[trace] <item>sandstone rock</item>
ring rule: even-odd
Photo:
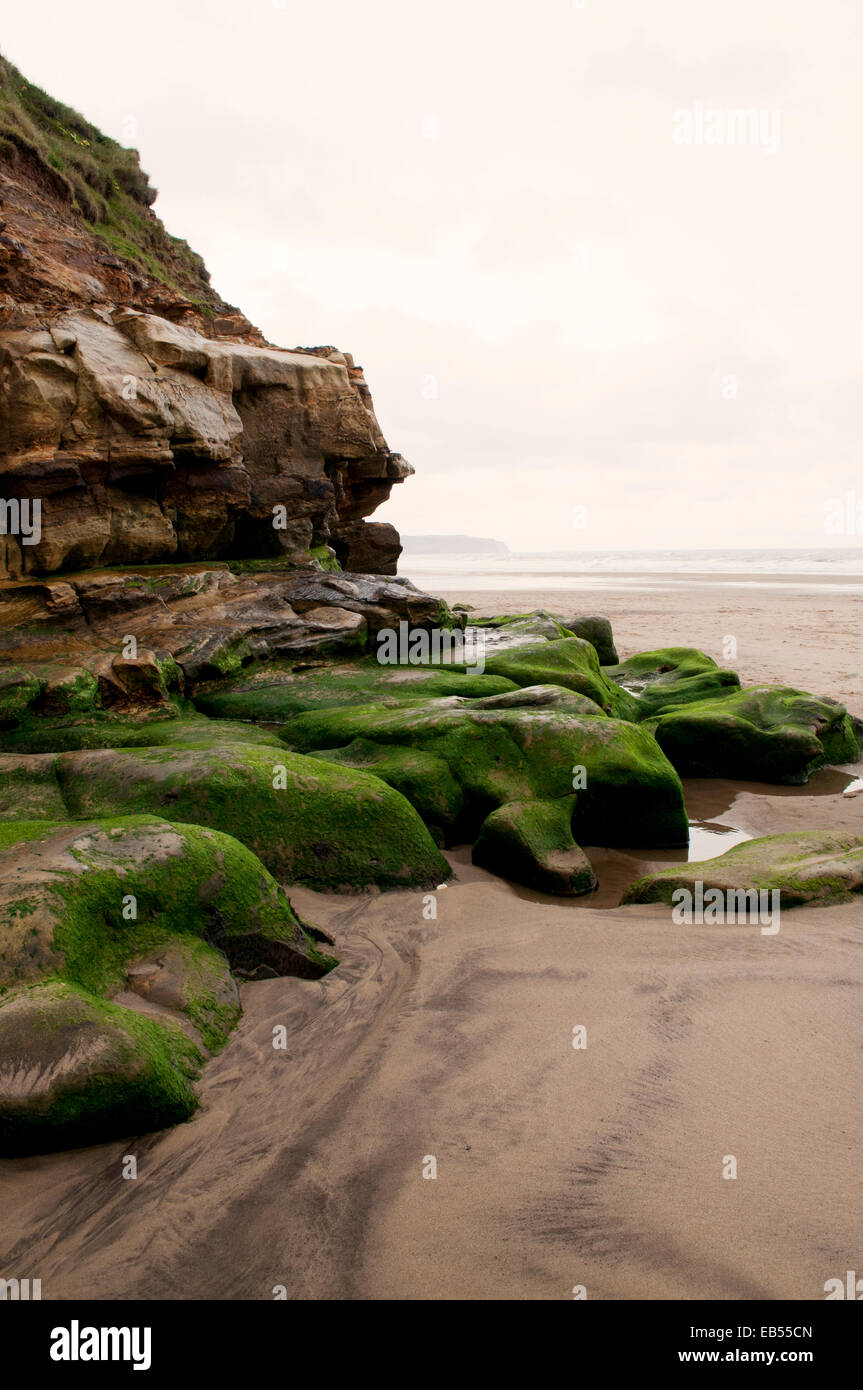
[[[396,575],[398,559],[402,549],[398,533],[394,527],[387,523],[365,522],[361,521],[335,525],[332,535],[333,548],[344,570],[373,574]]]
[[[164,706],[170,687],[182,694],[184,685],[237,674],[245,664],[258,660],[289,659],[299,661],[361,654],[379,630],[405,621],[425,628],[436,624],[440,603],[404,579],[387,580],[367,575],[328,574],[309,568],[301,571],[257,570],[235,574],[225,566],[188,565],[157,567],[127,572],[86,572],[65,582],[53,581],[0,585],[0,658],[18,670],[16,680],[0,698],[0,724],[9,722],[26,689],[31,692],[18,714],[38,703],[41,713],[58,714],[46,693],[51,680],[70,682],[84,671],[97,681],[102,707],[125,709]],[[135,637],[137,654],[126,656],[128,638]]]
[[[400,548],[392,527],[365,528],[363,520],[411,470],[387,448],[359,374],[340,359],[204,337],[189,328],[127,307],[76,309],[48,320],[49,331],[0,332],[0,397],[4,426],[0,434],[0,473],[4,497],[42,501],[41,539],[31,546],[6,537],[5,573],[14,576],[109,565],[230,556],[302,555],[331,535],[351,567],[392,572]]]

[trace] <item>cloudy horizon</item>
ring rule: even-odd
[[[110,0],[77,0],[74,17],[56,0],[5,16],[2,50],[27,77],[142,154],[165,226],[204,255],[215,287],[282,346],[334,343],[363,364],[385,436],[417,471],[375,515],[407,533],[493,536],[515,551],[863,545],[860,531],[825,531],[825,505],[837,498],[863,499],[857,443],[855,322],[861,306],[863,202],[854,160],[861,119],[863,13],[841,0],[814,7],[799,0],[732,1],[708,12],[683,0],[609,1],[444,0],[434,6],[379,0],[373,10],[340,0],[314,8],[294,1],[162,0],[119,16]]]

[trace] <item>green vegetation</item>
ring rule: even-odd
[[[523,687],[538,685],[556,685],[586,696],[606,713],[620,719],[637,719],[637,702],[628,692],[608,678],[606,672],[600,668],[597,652],[591,643],[578,637],[565,635],[557,640],[548,640],[505,649],[499,652],[492,651],[485,659],[485,673],[504,677]]]
[[[780,910],[802,905],[820,906],[853,901],[863,890],[863,837],[852,833],[815,830],[767,836],[738,845],[715,859],[675,866],[643,877],[628,887],[623,898],[624,903],[672,902],[675,891],[685,889],[694,895],[696,882],[702,883],[702,894],[717,888],[722,892],[779,892]]]
[[[29,165],[49,192],[71,206],[83,225],[115,255],[129,262],[141,273],[159,280],[191,300],[205,313],[217,311],[222,303],[209,285],[209,275],[201,258],[183,240],[170,236],[151,209],[157,194],[140,166],[137,150],[128,149],[103,134],[85,118],[26,80],[8,60],[0,56],[0,160],[14,168]]]
[[[25,1058],[49,1082],[35,1093],[0,1095],[0,1155],[11,1156],[68,1148],[162,1127],[188,1120],[199,1105],[191,1084],[203,1064],[203,1054],[178,1025],[141,1016],[62,981],[53,979],[0,1002],[0,1025],[6,1055]],[[65,1059],[79,1047],[77,1064],[70,1069]]]
[[[280,732],[288,746],[342,765],[370,767],[378,777],[403,790],[433,829],[442,828],[448,844],[474,838],[488,815],[510,801],[559,800],[578,790],[572,830],[581,844],[674,846],[688,843],[688,825],[679,778],[647,729],[604,716],[593,702],[569,690],[544,687],[478,699],[450,699],[321,707],[296,715]],[[585,776],[573,777],[580,766]]]
[[[434,886],[451,873],[413,806],[376,776],[289,753],[285,749],[238,740],[231,742],[68,752],[52,755],[0,755],[0,820],[76,820],[150,813],[227,832],[249,847],[282,880],[331,891]]]
[[[604,675],[637,697],[638,718],[642,720],[692,702],[713,697],[720,697],[740,688],[739,677],[731,670],[720,669],[712,658],[695,648],[668,648],[640,653],[624,662],[604,667]]]
[[[200,1048],[178,1025],[184,1016],[209,1054],[219,1051],[242,1013],[231,969],[268,964],[280,972],[317,979],[338,963],[320,949],[312,930],[296,917],[286,893],[252,852],[231,837],[217,831],[146,816],[113,817],[84,824],[8,823],[0,875],[0,1055],[6,1065],[26,1065],[39,1081],[24,1092],[0,1086],[0,1155],[40,1151],[158,1127],[188,1118],[197,1105],[192,1085],[205,1060]],[[126,1006],[128,986],[161,1011],[144,1017]]]
[[[799,785],[805,784],[811,773],[825,764],[853,763],[860,755],[860,742],[853,721],[841,703],[788,688],[764,686],[725,690],[718,697],[702,699],[662,712],[648,724],[666,755],[682,776],[725,777]]]
[[[572,836],[572,819],[576,798],[570,796],[556,800],[537,800],[507,803],[489,815],[482,826],[473,849],[473,862],[493,872],[542,892],[574,896],[589,892],[596,887],[596,879],[589,861]]]
[[[239,679],[212,683],[198,689],[194,702],[203,713],[217,718],[278,723],[306,710],[343,705],[351,702],[392,704],[457,695],[471,698],[494,695],[518,689],[514,682],[504,678],[476,674],[457,666],[440,666],[433,668],[382,665],[371,656],[354,662],[330,664],[302,670],[294,670],[292,664],[275,661],[247,668]]]

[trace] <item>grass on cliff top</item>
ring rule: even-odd
[[[0,161],[14,169],[29,165],[55,195],[67,202],[94,236],[101,239],[116,256],[131,262],[137,270],[157,279],[192,300],[205,312],[220,308],[222,303],[209,284],[209,275],[202,259],[182,239],[171,237],[151,209],[158,193],[140,166],[138,153],[107,137],[81,115],[32,84],[0,54]]]

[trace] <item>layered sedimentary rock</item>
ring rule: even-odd
[[[417,627],[434,623],[439,602],[418,591],[407,579],[303,572],[235,574],[224,564],[140,568],[119,573],[99,572],[0,586],[0,724],[7,700],[35,707],[40,715],[68,713],[72,687],[79,707],[84,688],[98,686],[100,703],[106,707],[143,707],[165,703],[169,689],[182,693],[199,681],[234,674],[254,660],[319,658],[361,653],[377,631],[406,621]]]
[[[392,527],[374,526],[366,537],[363,520],[412,469],[387,448],[361,375],[350,357],[330,348],[303,353],[209,338],[164,319],[121,306],[97,306],[45,317],[30,326],[0,329],[0,473],[3,499],[29,502],[23,513],[33,533],[2,536],[2,571],[8,577],[120,565],[219,558],[274,557],[306,559],[313,547],[329,545],[347,568],[394,574],[400,547]],[[32,525],[36,503],[39,526]]]

